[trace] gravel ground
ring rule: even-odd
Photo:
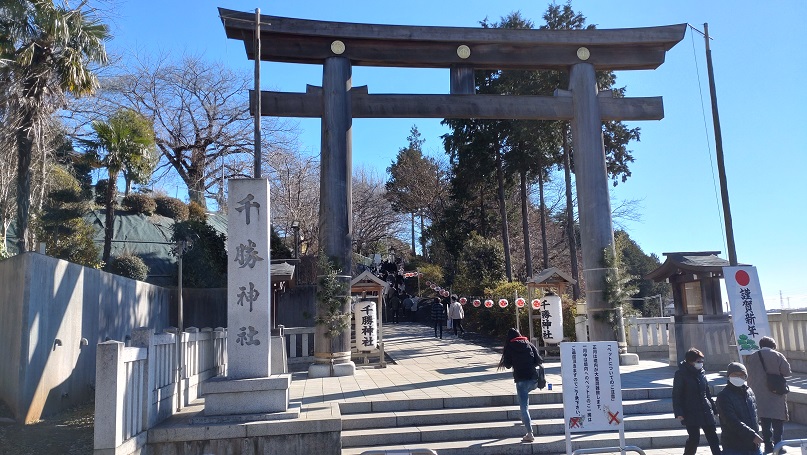
[[[21,425],[14,423],[7,423],[12,414],[4,404],[0,401],[0,455],[29,455],[52,454],[77,455],[91,455],[93,451],[93,441],[94,403],[88,403],[41,421],[35,424]]]

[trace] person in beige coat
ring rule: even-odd
[[[765,453],[771,453],[775,445],[782,440],[783,424],[789,417],[786,399],[787,395],[778,395],[769,391],[767,385],[767,373],[787,376],[791,375],[791,367],[784,355],[776,350],[777,345],[774,339],[766,336],[761,338],[759,342],[760,350],[756,353],[746,357],[746,367],[748,371],[748,383],[756,396],[759,420],[761,424],[764,443]],[[779,453],[786,453],[783,448]],[[764,362],[765,369],[763,369],[762,362]]]

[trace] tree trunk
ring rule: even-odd
[[[115,199],[117,176],[117,172],[110,171],[106,189],[105,201],[106,209],[104,243],[102,259],[105,264],[105,268],[109,268],[111,253],[111,246],[114,235],[114,211]]]
[[[509,233],[506,210],[504,190],[504,181],[502,160],[501,156],[501,152],[497,150],[496,160],[499,208],[500,212],[502,236],[505,259],[506,275],[508,282],[512,282],[512,267],[509,246]]]
[[[427,258],[425,238],[423,234],[424,230],[424,216],[422,210],[420,213],[420,237],[421,249],[421,253],[424,258]]]
[[[528,199],[526,171],[522,170],[520,173],[521,207],[522,217],[522,226],[524,241],[526,277],[531,277],[533,273],[532,256],[530,242],[528,207]]]
[[[188,188],[189,202],[196,202],[206,209],[206,193],[205,182],[206,156],[204,150],[194,149],[191,153],[191,162],[187,172],[188,180],[185,182]]]
[[[548,245],[546,231],[546,214],[544,194],[544,187],[543,176],[540,176],[538,181],[539,187],[539,200],[540,222],[542,245],[543,255],[542,253],[543,263],[543,270],[549,268]]]
[[[30,169],[33,150],[33,142],[34,114],[31,109],[27,109],[23,115],[21,125],[16,131],[17,147],[17,192],[16,196],[17,206],[17,241],[18,255],[29,250],[27,241],[29,226],[31,179]]]
[[[415,212],[412,212],[411,217],[411,231],[412,241],[411,246],[412,244],[412,257],[416,256],[416,252],[415,231]]]
[[[577,244],[574,226],[571,174],[571,153],[568,142],[568,125],[564,122],[562,136],[563,140],[565,185],[566,200],[567,236],[570,254],[571,268],[572,278],[578,281],[572,286],[573,292],[573,299],[578,300],[581,296],[579,278],[579,270],[577,252]]]

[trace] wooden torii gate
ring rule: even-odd
[[[613,311],[603,299],[604,277],[603,254],[614,242],[602,131],[603,120],[658,120],[664,117],[661,97],[637,98],[613,98],[610,92],[598,93],[595,75],[596,70],[632,70],[655,69],[664,62],[666,52],[684,37],[686,24],[644,28],[573,30],[527,30],[362,24],[306,20],[260,15],[260,61],[323,64],[323,87],[308,87],[305,93],[261,91],[261,115],[285,117],[322,117],[320,219],[321,246],[328,256],[339,258],[344,271],[351,270],[351,127],[353,118],[450,118],[570,120],[575,153],[576,181],[587,304],[591,341],[616,341],[616,333],[605,313]],[[352,66],[449,68],[451,81],[449,95],[370,94],[367,87],[351,87]],[[553,97],[484,95],[475,94],[474,69],[531,70],[558,70],[570,72],[570,88]],[[228,38],[243,40],[248,58],[255,60],[255,13],[218,9]]]

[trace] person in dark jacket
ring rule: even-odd
[[[696,348],[691,348],[685,354],[685,360],[680,363],[674,377],[673,388],[673,409],[675,417],[686,427],[688,435],[684,450],[684,455],[694,455],[700,442],[700,431],[703,430],[713,455],[721,455],[719,439],[716,433],[715,407],[703,369],[704,354]]]
[[[520,334],[515,328],[511,328],[508,332],[506,341],[498,368],[512,368],[513,379],[516,384],[516,389],[519,402],[522,421],[527,431],[521,442],[534,442],[532,422],[529,413],[529,392],[535,389],[536,385],[535,368],[544,361],[539,354],[537,348],[525,337]]]
[[[393,292],[392,296],[389,301],[389,306],[391,310],[391,322],[394,324],[400,323],[399,322],[400,313],[402,305],[402,295],[398,294],[397,292]]]
[[[746,382],[748,377],[746,368],[740,363],[734,362],[729,364],[727,368],[728,384],[717,396],[717,405],[719,413],[721,426],[721,439],[724,455],[758,455],[762,453],[760,448],[763,440],[759,433],[758,418],[755,395]]]
[[[443,322],[445,321],[446,317],[445,307],[439,298],[434,298],[431,307],[431,314],[434,325],[435,337],[438,337],[438,329],[439,331],[439,338],[442,339],[443,337]]]

